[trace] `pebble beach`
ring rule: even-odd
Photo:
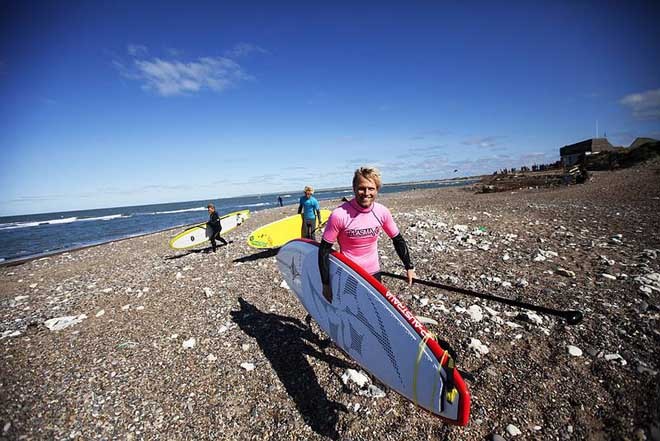
[[[254,229],[296,212],[295,205],[260,211],[225,237],[230,243],[212,254],[206,249],[174,252],[167,243],[179,230],[170,230],[55,255],[0,268],[0,439],[15,440],[326,440],[484,439],[595,440],[660,440],[660,228],[660,161],[621,170],[593,173],[587,183],[556,188],[530,188],[478,195],[472,187],[427,189],[382,195],[377,199],[391,211],[410,248],[419,278],[557,309],[582,311],[584,320],[571,326],[559,318],[461,294],[385,278],[384,283],[416,314],[437,321],[426,326],[453,347],[472,398],[471,418],[467,427],[450,426],[383,386],[326,339],[316,325],[305,324],[306,312],[279,274],[274,252],[251,249],[245,241]],[[403,268],[389,239],[380,237],[381,270],[403,274]],[[341,201],[322,201],[322,208],[335,208]]]

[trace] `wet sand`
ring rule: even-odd
[[[0,437],[7,439],[297,439],[395,440],[412,439],[482,440],[497,434],[507,439],[653,439],[659,435],[660,259],[660,164],[656,162],[625,170],[595,173],[587,184],[556,189],[526,189],[508,193],[476,194],[468,188],[429,189],[381,196],[378,200],[390,208],[411,249],[420,278],[563,310],[581,310],[585,320],[574,326],[558,318],[421,285],[407,289],[397,280],[383,280],[415,313],[440,322],[428,327],[452,345],[458,356],[458,367],[469,373],[468,386],[472,396],[471,422],[465,428],[450,427],[372,379],[386,394],[379,398],[365,395],[355,383],[343,384],[342,373],[359,367],[334,346],[324,343],[317,326],[306,327],[304,310],[293,293],[283,287],[273,253],[256,251],[245,244],[251,230],[296,211],[292,206],[257,212],[243,225],[226,236],[230,244],[214,253],[172,251],[167,244],[173,230],[106,244],[0,268]],[[402,274],[403,269],[388,238],[380,238],[381,269]],[[77,317],[79,322],[57,332],[47,329],[46,321],[63,316]],[[338,201],[324,201],[321,208],[334,208]]]

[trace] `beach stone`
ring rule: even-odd
[[[431,318],[422,316],[416,316],[417,320],[421,323],[423,324],[427,324],[438,325],[438,322],[435,320]]]
[[[490,439],[492,440],[490,441],[506,441],[506,439],[501,436],[497,434],[492,434]]]
[[[581,349],[577,347],[572,345],[568,345],[567,348],[568,351],[570,355],[578,357],[582,356],[583,353]]]
[[[617,280],[617,277],[613,275],[607,273],[603,273],[602,272],[601,277],[608,280]]]
[[[253,363],[249,362],[245,362],[240,364],[240,366],[247,371],[251,371],[255,369],[255,365]]]
[[[186,340],[182,343],[182,347],[186,349],[191,349],[195,347],[196,345],[196,339],[193,337],[187,340]]]
[[[368,384],[370,383],[369,377],[364,374],[353,369],[348,368],[341,377],[343,383],[347,385],[351,381],[357,384],[360,388],[364,388]]]
[[[575,278],[575,272],[565,269],[561,267],[558,267],[556,270],[557,274],[567,277],[571,278]]]
[[[361,389],[358,393],[360,394],[358,395],[366,396],[372,398],[382,398],[386,396],[386,393],[382,390],[376,386],[372,384],[370,384],[365,391]]]
[[[480,340],[474,338],[470,338],[470,341],[468,347],[474,351],[477,355],[487,354],[489,351],[488,347],[484,344],[482,344]]]
[[[84,314],[76,316],[67,316],[55,318],[50,319],[45,321],[44,324],[49,330],[54,331],[58,331],[81,322],[88,317]]]
[[[653,290],[650,286],[646,285],[643,285],[638,288],[642,293],[649,295],[652,294]]]
[[[506,430],[509,435],[514,437],[522,434],[522,433],[515,425],[511,424],[510,424],[506,426]]]
[[[472,305],[467,309],[467,313],[471,316],[470,317],[473,322],[480,322],[483,318],[483,314],[482,309],[480,306],[476,305]]]
[[[6,338],[18,337],[19,336],[22,334],[21,331],[17,330],[16,331],[8,330],[6,331],[4,331],[0,336],[0,340]]]

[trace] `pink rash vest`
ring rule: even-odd
[[[362,208],[354,198],[334,209],[326,225],[322,239],[331,244],[338,240],[341,252],[363,268],[363,269],[372,275],[380,270],[377,246],[379,232],[383,230],[391,239],[399,234],[399,230],[395,223],[389,210],[381,204],[375,202],[368,208]]]

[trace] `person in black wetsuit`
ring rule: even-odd
[[[212,251],[215,252],[216,250],[216,238],[221,241],[223,245],[227,245],[229,243],[224,239],[220,235],[222,228],[221,222],[218,214],[215,208],[214,204],[210,203],[207,206],[210,218],[206,225],[212,229],[212,233],[210,237],[210,241],[212,246]]]

